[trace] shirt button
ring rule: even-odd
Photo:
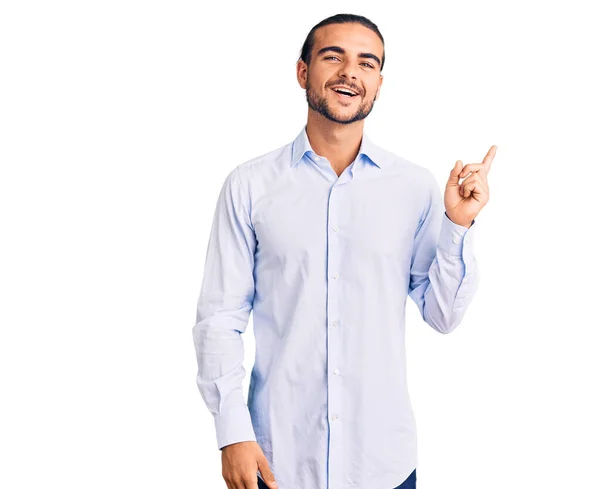
[[[333,277],[334,279],[338,279],[339,275],[337,272]]]
[[[339,374],[339,369],[337,368],[335,369],[334,370],[334,374],[337,375]]]
[[[335,414],[331,417],[332,421],[334,421],[338,419],[338,415],[336,414]]]
[[[321,158],[317,156],[313,159],[315,159],[315,161],[319,161],[320,159]]]
[[[459,238],[454,238],[453,241],[455,243],[459,243]]]
[[[336,327],[337,327],[338,323],[338,320],[334,320],[333,322],[333,326]]]
[[[339,229],[337,225],[333,227],[333,230],[336,232],[338,232]]]

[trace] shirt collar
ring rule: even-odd
[[[361,145],[358,153],[357,158],[363,153],[367,158],[371,162],[381,169],[385,168],[388,163],[388,159],[383,150],[371,141],[363,129]],[[292,157],[291,166],[293,167],[297,165],[304,155],[307,151],[313,158],[316,154],[313,150],[308,139],[305,124],[293,142],[292,149]]]

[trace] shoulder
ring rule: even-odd
[[[238,164],[236,167],[240,174],[247,178],[269,172],[280,167],[282,165],[291,163],[291,143],[288,143],[267,152],[253,157]]]
[[[433,185],[437,183],[435,176],[431,170],[422,164],[417,163],[405,157],[393,152],[380,147],[378,147],[380,157],[384,158],[389,168],[394,172],[401,173],[403,177],[411,181],[413,184],[422,186],[429,189]]]

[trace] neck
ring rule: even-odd
[[[353,162],[359,151],[362,139],[364,126],[364,119],[350,124],[342,124],[336,123],[309,109],[309,113],[306,130],[310,144],[313,149],[318,155],[326,158],[338,175]]]

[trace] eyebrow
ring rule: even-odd
[[[328,46],[321,49],[317,52],[317,56],[318,56],[328,51],[332,51],[336,52],[340,54],[345,54],[346,52],[344,49],[338,46]],[[381,68],[381,62],[379,58],[375,55],[371,53],[358,53],[358,58],[366,58],[375,60],[378,64]]]

